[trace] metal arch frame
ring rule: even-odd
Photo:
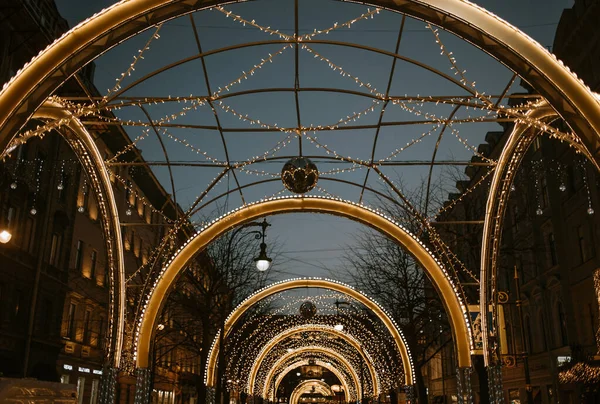
[[[144,368],[148,366],[148,356],[157,320],[163,301],[178,274],[190,259],[212,241],[236,225],[270,214],[301,212],[327,213],[349,218],[372,227],[395,240],[402,245],[413,255],[428,274],[440,294],[451,322],[459,366],[471,367],[471,332],[465,305],[448,275],[429,251],[417,238],[395,222],[368,208],[354,203],[328,198],[300,197],[282,198],[280,197],[247,205],[217,219],[186,242],[168,262],[159,279],[155,281],[153,290],[144,302],[144,309],[139,321],[135,337],[134,355],[137,367]],[[360,292],[336,282],[319,279],[300,279],[277,284],[269,288],[262,289],[240,304],[227,320],[225,327],[226,336],[233,324],[250,305],[268,295],[286,288],[305,287],[309,284],[318,287],[336,290],[349,295],[364,304],[376,313],[393,335],[402,357],[407,385],[413,385],[413,370],[410,355],[401,334],[387,314],[376,304]],[[213,381],[219,342],[215,342],[207,369],[207,381],[210,386]]]
[[[353,387],[353,385],[348,383],[348,378],[350,378],[356,387],[346,395],[351,395],[356,398],[360,396],[362,389],[360,389],[360,381],[358,378],[358,374],[353,374],[352,369],[346,368],[346,365],[340,362],[338,358],[319,352],[312,352],[311,356],[316,358],[315,363],[326,368],[336,375],[340,375],[346,383],[348,388]],[[278,375],[273,386],[272,392],[276,394],[279,385],[285,376],[290,370],[288,369],[292,366],[302,366],[302,364],[308,364],[308,359],[299,359],[294,362],[287,361],[292,364],[277,373],[280,375]],[[328,362],[323,362],[326,358]]]
[[[526,80],[541,93],[578,134],[587,148],[595,166],[599,169],[600,153],[600,102],[582,82],[543,48],[511,25],[470,2],[458,0],[413,0],[401,2],[390,0],[371,0],[364,3],[404,13],[437,25],[472,43],[502,62]],[[198,0],[154,0],[148,1],[132,0],[120,2],[102,11],[71,30],[32,60],[5,86],[0,94],[0,149],[4,155],[10,139],[47,97],[56,88],[85,64],[122,41],[158,23],[223,2],[202,2]]]
[[[345,375],[336,368],[330,364],[328,364],[320,360],[316,360],[315,363],[316,364],[327,369],[331,372],[337,377],[344,388],[349,402],[351,397],[355,398],[361,395],[356,393],[352,396],[351,395],[348,382]],[[302,360],[293,363],[281,371],[279,375],[275,381],[274,387],[274,391],[276,392],[281,382],[286,375],[293,370],[301,366],[308,365],[308,360]],[[357,380],[353,380],[354,383],[358,385],[359,384]]]
[[[486,204],[486,212],[483,227],[483,241],[481,249],[480,292],[480,313],[487,313],[491,304],[493,310],[492,323],[488,323],[487,316],[481,316],[483,335],[488,335],[496,329],[495,319],[496,315],[496,294],[497,290],[496,283],[499,246],[502,234],[502,225],[510,193],[510,188],[519,167],[526,152],[537,136],[539,131],[531,128],[527,123],[519,123],[514,126],[503,149],[491,181],[490,189]],[[497,351],[498,347],[490,346],[488,338],[483,337],[484,362],[487,367],[498,362]],[[556,111],[547,104],[543,103],[528,114],[537,119],[547,119],[558,116]]]
[[[334,396],[335,395],[328,384],[320,380],[316,379],[310,379],[302,382],[298,384],[291,394],[289,404],[297,404],[298,400],[302,394],[309,391],[305,389],[314,386],[319,393],[323,395]]]
[[[403,13],[412,17],[422,19],[450,31],[498,59],[534,86],[563,116],[583,139],[597,166],[600,159],[600,103],[582,83],[543,48],[513,26],[470,2],[459,0],[413,0],[402,2],[390,0],[369,0],[361,3]],[[31,114],[30,107],[37,108],[50,93],[77,70],[96,57],[126,39],[155,25],[173,18],[222,3],[227,1],[173,0],[134,0],[120,2],[102,11],[70,30],[27,64],[4,88],[0,94],[0,149],[4,150],[10,138]]]
[[[250,391],[254,383],[261,365],[265,358],[276,345],[287,338],[300,333],[317,331],[336,336],[341,338],[353,347],[359,354],[365,363],[374,363],[373,359],[366,350],[362,349],[360,344],[352,335],[334,329],[334,327],[315,324],[307,324],[287,329],[275,336],[265,344],[257,356],[250,370],[247,385],[247,389]],[[375,390],[379,392],[379,376],[373,367],[369,366]]]
[[[107,349],[109,353],[108,363],[116,367],[120,366],[124,333],[125,303],[125,274],[120,222],[111,182],[101,154],[92,136],[81,122],[70,114],[59,102],[48,100],[33,114],[32,118],[49,119],[68,119],[68,124],[62,128],[68,129],[71,133],[66,133],[62,129],[58,130],[72,148],[79,161],[85,169],[100,210],[100,216],[103,223],[102,230],[107,251],[110,277],[109,310],[109,333],[110,337]]]
[[[315,353],[319,353],[330,357],[340,361],[351,375],[357,386],[356,388],[359,396],[360,396],[362,392],[359,381],[360,379],[356,370],[352,365],[351,362],[338,352],[329,348],[312,345],[311,346],[307,346],[297,349],[293,352],[287,353],[281,357],[271,366],[269,371],[264,379],[265,380],[262,391],[262,397],[266,398],[269,395],[270,385],[278,368],[287,360],[301,354],[314,352]],[[252,394],[254,390],[254,385],[253,389],[248,393]]]
[[[260,290],[249,297],[231,312],[227,319],[224,329],[227,336],[239,318],[251,307],[267,297],[284,291],[299,288],[325,288],[349,295],[369,308],[378,316],[390,333],[399,351],[405,372],[405,384],[412,384],[414,371],[411,356],[408,347],[394,321],[389,318],[386,312],[381,309],[378,304],[360,292],[343,284],[323,279],[311,278],[293,279],[276,283]],[[220,339],[218,334],[213,341],[207,362],[206,375],[206,385],[214,385],[216,374],[214,370],[217,365]],[[362,356],[368,365],[375,385],[380,385],[378,374],[372,366],[372,358]],[[345,339],[362,355],[359,343],[355,345]]]

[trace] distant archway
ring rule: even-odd
[[[265,377],[263,387],[261,394],[262,398],[268,398],[274,401],[274,396],[270,394],[270,387],[273,381],[277,369],[289,359],[304,353],[320,353],[340,361],[351,375],[354,382],[357,383],[356,388],[357,393],[360,397],[364,392],[359,382],[361,379],[357,370],[352,365],[349,360],[336,351],[332,349],[320,346],[306,346],[286,354],[281,357],[270,367],[269,371]],[[250,390],[251,395],[255,392],[253,386],[253,390]],[[275,394],[275,390],[271,390],[271,394]]]
[[[158,315],[166,297],[176,278],[191,259],[211,242],[232,228],[245,222],[271,214],[303,212],[325,213],[349,218],[374,228],[396,241],[412,254],[429,276],[437,290],[446,309],[452,328],[459,367],[471,367],[471,333],[465,304],[460,299],[456,287],[440,264],[425,245],[409,232],[391,219],[372,209],[353,203],[335,199],[303,196],[305,197],[282,197],[247,205],[215,220],[186,242],[168,262],[147,298],[136,335],[135,355],[137,368],[147,368],[150,349],[157,324]],[[412,385],[415,379],[410,354],[396,325],[382,308],[363,294],[348,286],[338,282],[321,279],[295,279],[290,281],[280,282],[268,288],[264,288],[242,302],[227,319],[225,326],[225,338],[240,316],[253,304],[267,296],[285,290],[306,286],[330,289],[349,295],[369,308],[382,320],[394,338],[402,357],[407,385]],[[218,342],[214,342],[212,352],[208,361],[206,383],[210,386],[214,385],[215,369],[217,358]]]
[[[352,336],[346,333],[337,330],[333,327],[320,325],[304,325],[288,329],[278,334],[265,344],[257,356],[250,370],[247,386],[247,391],[252,391],[257,374],[265,358],[275,345],[287,338],[300,333],[308,331],[318,331],[334,335],[344,340],[355,349],[361,356],[363,361],[367,364],[371,377],[374,382],[374,390],[378,391],[380,382],[377,372],[372,365],[373,361],[367,352],[363,352],[359,342]]]
[[[323,381],[314,379],[315,380],[306,380],[300,383],[294,390],[291,394],[289,404],[297,404],[300,398],[304,393],[311,392],[314,387],[315,392],[319,393],[325,396],[335,396],[329,385]]]
[[[350,386],[345,376],[337,369],[330,364],[316,359],[315,364],[325,368],[331,372],[339,379],[342,386],[346,395],[346,401],[350,401],[353,399],[355,400],[360,394],[356,393],[352,397]],[[284,377],[291,371],[301,366],[308,365],[310,361],[306,360],[302,360],[291,364],[282,371],[275,381],[273,391],[277,392],[280,384]],[[355,387],[354,391],[358,393],[360,386],[359,380],[352,379]]]

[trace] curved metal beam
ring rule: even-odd
[[[489,304],[493,309],[494,318],[489,325],[487,316],[481,316],[481,321],[483,340],[484,361],[487,366],[498,360],[497,353],[497,346],[489,346],[488,334],[495,329],[496,279],[499,250],[502,233],[502,225],[510,192],[510,187],[527,150],[537,135],[537,130],[533,129],[526,123],[519,123],[514,126],[503,149],[491,181],[489,194],[487,198],[482,240],[481,255],[480,284],[480,313],[487,313]],[[530,112],[530,116],[540,119],[556,116],[554,109],[547,105],[542,105]]]
[[[521,76],[543,95],[581,137],[598,168],[600,159],[600,102],[591,91],[540,45],[511,25],[472,3],[456,0],[408,0],[400,2],[391,0],[369,0],[362,3],[403,13],[439,26],[472,43],[499,60]],[[37,56],[7,83],[0,94],[0,148],[3,154],[9,141],[47,96],[84,65],[126,39],[164,21],[225,2],[217,0],[190,4],[183,0],[135,0],[120,2],[98,13],[69,31]]]
[[[334,358],[342,363],[347,370],[351,375],[357,386],[357,393],[360,397],[362,394],[362,390],[360,386],[358,373],[349,360],[337,351],[326,347],[312,345],[300,348],[292,352],[287,353],[277,360],[271,367],[265,378],[265,383],[263,384],[262,397],[266,399],[269,395],[269,387],[273,379],[278,368],[289,359],[304,353],[320,353],[326,356]],[[254,386],[250,392],[250,394],[254,394]]]
[[[350,385],[349,385],[345,375],[332,365],[316,359],[315,364],[325,368],[334,374],[340,381],[344,389],[345,394],[348,402],[360,396],[358,393],[351,395]],[[291,364],[281,372],[275,381],[273,391],[277,392],[280,384],[284,377],[290,372],[300,366],[304,366],[309,364],[308,360],[303,360]],[[360,385],[359,384],[358,380],[353,380],[356,386]]]
[[[453,284],[446,272],[421,242],[404,228],[373,210],[348,202],[325,198],[299,197],[277,198],[252,204],[236,210],[214,221],[190,240],[168,261],[145,304],[139,328],[136,332],[135,354],[137,366],[144,368],[148,366],[148,356],[159,312],[174,280],[190,259],[212,241],[230,229],[243,223],[266,215],[297,212],[310,212],[331,214],[349,218],[373,227],[402,245],[412,254],[427,273],[440,294],[451,322],[456,345],[459,366],[471,366],[471,340],[469,322],[465,304],[457,293],[457,286]],[[393,335],[403,359],[407,385],[413,385],[413,370],[410,355],[400,333],[391,318],[376,304],[360,292],[336,282],[319,279],[306,280],[299,279],[279,283],[264,289],[247,299],[231,314],[225,325],[225,336],[239,317],[253,304],[265,297],[283,290],[309,286],[335,290],[349,295],[364,304],[376,313]],[[210,361],[207,367],[207,382],[213,383],[218,346],[214,346]]]
[[[124,334],[125,308],[125,273],[120,221],[112,186],[101,152],[96,145],[92,136],[81,122],[57,102],[48,100],[34,113],[33,118],[61,120],[67,119],[66,127],[73,133],[68,134],[58,130],[71,146],[78,159],[84,168],[95,195],[100,211],[100,216],[103,223],[102,230],[107,251],[109,272],[109,279],[111,288],[109,310],[110,319],[109,324],[109,336],[107,351],[109,353],[108,362],[117,369],[120,365]]]
[[[324,396],[335,396],[329,385],[322,381],[317,379],[310,379],[302,382],[298,384],[291,394],[289,404],[297,404],[299,399],[304,393],[312,391],[313,387],[321,394]]]
[[[356,350],[362,358],[365,363],[374,363],[373,358],[363,349],[361,345],[352,335],[336,330],[331,326],[327,326],[316,324],[306,324],[288,329],[278,334],[266,343],[260,351],[250,369],[247,387],[248,391],[251,391],[258,373],[263,361],[274,347],[279,343],[285,339],[304,332],[321,332],[335,336],[344,340]],[[372,366],[369,368],[375,391],[379,391],[379,377]]]

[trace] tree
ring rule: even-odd
[[[449,327],[441,300],[423,270],[409,253],[394,241],[373,230],[368,230],[355,237],[353,244],[346,249],[343,267],[335,271],[371,296],[384,306],[400,326],[413,356],[416,371],[415,380],[420,401],[427,402],[425,384],[420,369],[451,340]],[[416,234],[422,233],[422,226],[413,213],[404,206],[395,204],[388,198],[378,198],[377,204],[380,209],[393,217]],[[424,181],[408,198],[412,205],[424,208],[425,199],[435,200],[441,189],[440,184],[434,184],[430,191],[430,197],[426,198],[427,187]],[[432,202],[427,204],[434,208],[437,204]]]
[[[206,402],[206,391],[204,380],[208,356],[214,337],[221,331],[227,316],[235,306],[247,296],[262,287],[273,279],[277,270],[272,268],[265,272],[257,271],[254,260],[258,253],[257,233],[242,226],[227,233],[210,244],[205,251],[199,253],[181,275],[167,300],[162,312],[162,328],[157,335],[154,362],[156,368],[163,368],[167,365],[181,372],[183,370],[190,375],[189,379],[195,386],[199,403]],[[221,389],[223,366],[219,366],[217,395]]]

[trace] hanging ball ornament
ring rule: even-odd
[[[30,214],[32,215],[36,215],[37,213],[37,209],[34,207],[33,206],[30,210]]]
[[[543,213],[542,209],[538,207],[536,211],[536,215],[541,216]]]
[[[317,309],[314,303],[310,301],[306,301],[301,304],[301,305],[299,310],[300,314],[303,318],[308,319],[313,318],[317,311]]]
[[[83,206],[79,206],[77,210],[78,210],[79,213],[84,213],[85,210]]]
[[[16,182],[12,182],[10,185],[10,188],[14,190],[15,189],[17,188],[17,184]]]
[[[132,214],[132,210],[129,208],[128,208],[125,213],[127,216],[131,216]]]
[[[318,180],[319,174],[318,170],[315,164],[307,158],[301,157],[295,157],[286,162],[281,173],[282,181],[286,189],[297,194],[303,194],[313,189],[316,185]]]
[[[514,192],[516,189],[514,184],[511,184],[510,189],[511,192]]]
[[[595,211],[594,210],[592,207],[589,207],[587,210],[587,214],[589,215],[593,215]]]
[[[566,190],[566,185],[563,183],[561,183],[559,187],[559,189],[561,192],[565,192]]]
[[[59,183],[57,187],[58,190],[61,191],[64,189],[64,185],[61,183]]]

